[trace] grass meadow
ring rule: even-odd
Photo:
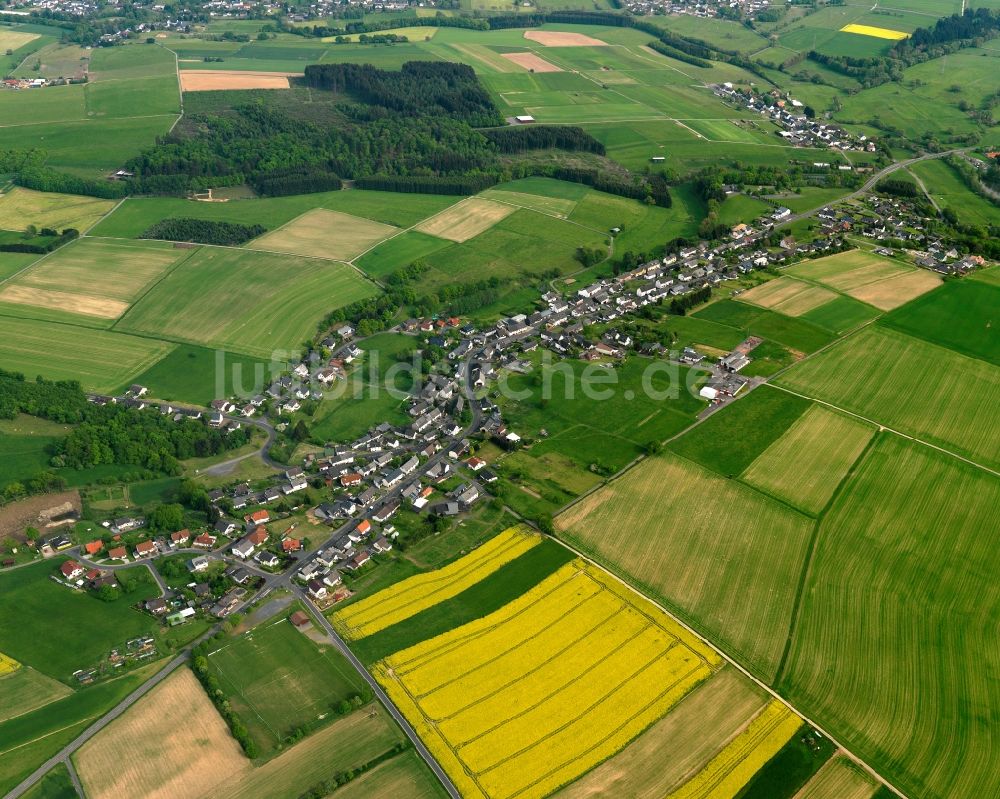
[[[32,377],[40,375],[52,380],[78,380],[86,390],[102,393],[110,392],[146,369],[169,352],[173,345],[152,339],[46,321],[0,316],[0,368],[20,372]]]
[[[251,630],[208,654],[209,666],[226,692],[233,707],[243,720],[265,757],[280,748],[283,741],[299,727],[310,728],[331,714],[338,703],[362,692],[361,678],[331,645],[319,646],[283,617]]]
[[[785,346],[794,351],[808,354],[831,343],[836,338],[830,332],[806,320],[793,318],[770,310],[759,308],[731,299],[721,299],[694,313],[693,318],[714,322],[739,330],[745,337],[753,335],[774,341]]]
[[[49,227],[59,230],[73,228],[83,233],[114,207],[114,201],[82,196],[43,192],[17,187],[0,196],[0,223],[5,229],[22,230],[31,223],[38,228]]]
[[[54,679],[70,682],[73,671],[95,665],[111,648],[123,644],[127,639],[154,632],[159,627],[155,619],[130,607],[135,602],[158,594],[151,581],[143,582],[135,592],[112,602],[105,602],[58,584],[48,578],[59,566],[58,561],[50,560],[0,574],[0,585],[7,600],[0,609],[0,637],[3,641],[4,653]],[[45,625],[55,613],[62,621],[57,630],[43,637],[32,632]],[[140,578],[148,572],[139,567],[134,573]]]
[[[993,794],[1000,791],[1000,775],[993,766],[989,721],[999,710],[991,676],[1000,665],[997,652],[983,631],[996,626],[1000,617],[1000,594],[992,577],[998,569],[996,549],[982,531],[992,526],[1000,497],[1000,484],[994,476],[943,454],[891,434],[882,434],[823,520],[790,653],[778,687],[806,712],[814,714],[846,745],[912,795],[935,797]]]
[[[1000,312],[1000,287],[979,281],[964,280],[948,282],[940,288],[902,307],[880,320],[879,324],[948,348],[962,354],[1000,366]]]
[[[992,410],[1000,393],[1000,367],[879,326],[869,326],[813,358],[799,364],[778,378],[778,384],[953,451],[994,468],[1000,466],[1000,430],[992,421]]]
[[[297,350],[306,339],[315,333],[318,322],[333,309],[376,294],[378,289],[347,264],[229,248],[203,247],[183,262],[138,301],[118,323],[116,328],[124,331],[228,350],[249,355],[268,358],[278,350]]]
[[[763,679],[772,679],[777,671],[795,603],[797,580],[814,525],[808,517],[743,485],[725,479],[672,453],[646,460],[563,512],[555,521],[562,536],[656,598]]]

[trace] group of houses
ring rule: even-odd
[[[712,18],[737,10],[748,16],[769,8],[771,0],[626,0],[620,7],[627,10],[634,15],[688,15],[703,18]]]
[[[810,118],[805,112],[806,106],[799,100],[777,90],[760,92],[750,87],[738,87],[730,82],[714,84],[710,87],[715,95],[737,107],[758,113],[766,117],[780,128],[779,134],[789,145],[801,147],[826,148],[843,151],[876,152],[876,142],[865,135],[855,135],[836,125]],[[829,167],[829,164],[816,164],[817,167]],[[845,164],[844,169],[852,169],[851,165]]]

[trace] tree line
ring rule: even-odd
[[[79,231],[72,228],[64,229],[61,233],[54,229],[48,228],[43,228],[35,234],[29,229],[29,237],[26,241],[0,243],[0,251],[40,254],[45,254],[50,252],[62,245],[79,237]]]
[[[224,221],[198,219],[186,218],[168,218],[156,223],[141,234],[140,238],[185,242],[194,242],[214,245],[233,246],[242,244],[265,233],[268,229],[259,224],[249,225]]]

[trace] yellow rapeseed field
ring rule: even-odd
[[[517,526],[503,532],[467,555],[441,569],[404,580],[334,614],[332,621],[337,628],[352,639],[363,638],[408,618],[467,589],[538,544],[541,539],[523,526]]]
[[[4,676],[8,674],[12,673],[20,668],[20,663],[12,658],[0,652],[0,676]]]
[[[719,655],[656,607],[588,563],[578,560],[566,565],[524,595],[494,613],[392,656],[375,666],[376,677],[412,723],[464,795],[494,799],[527,799],[545,796],[620,750],[723,664]]]
[[[755,719],[696,775],[678,790],[669,795],[668,799],[732,799],[769,760],[791,739],[802,724],[802,720],[778,700],[772,700]]]
[[[842,32],[852,33],[884,39],[897,41],[908,38],[910,34],[900,31],[865,25],[852,23],[841,28]]]

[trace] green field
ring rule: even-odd
[[[349,191],[338,191],[270,198],[235,200],[223,203],[202,202],[178,198],[131,198],[124,202],[91,232],[98,236],[136,238],[154,224],[166,218],[179,217],[226,221],[251,225],[260,224],[272,230],[315,208],[340,211],[398,227],[407,227],[454,204],[457,198],[440,195],[402,194],[353,189]]]
[[[879,439],[823,521],[788,662],[778,686],[800,709],[818,719],[846,745],[910,795],[939,798],[996,794],[1000,789],[1000,774],[994,767],[989,719],[999,712],[994,678],[1000,659],[986,632],[1000,622],[1000,596],[994,576],[998,568],[996,548],[982,531],[993,526],[1000,497],[1000,483],[993,475],[887,433]],[[906,736],[892,733],[905,728]]]
[[[78,795],[70,777],[67,767],[63,764],[58,764],[49,772],[43,778],[40,782],[23,795],[27,799],[77,799]]]
[[[629,579],[642,590],[663,601],[673,611],[763,679],[772,679],[777,672],[793,611],[799,574],[814,525],[811,519],[747,487],[721,477],[672,453],[646,460],[556,517],[556,528],[572,543]]]
[[[262,392],[272,381],[275,370],[269,361],[220,350],[181,344],[160,360],[118,388],[121,392],[134,382],[148,387],[151,396],[163,400],[185,402],[205,406],[215,399],[234,396],[251,397]]]
[[[962,280],[950,282],[889,314],[879,323],[913,336],[951,349],[962,354],[982,359],[1000,367],[1000,287],[983,282]]]
[[[40,375],[53,380],[78,380],[86,390],[107,393],[125,383],[168,353],[172,345],[151,339],[51,322],[0,316],[0,368],[20,372],[32,377]]]
[[[737,477],[810,407],[809,402],[791,394],[762,387],[722,409],[681,437],[668,445],[671,450],[726,477]]]
[[[813,358],[798,364],[779,378],[777,383],[807,396],[819,399],[994,467],[1000,466],[1000,429],[992,422],[992,410],[1000,393],[1000,368],[993,365],[882,327],[869,326]]]
[[[159,594],[156,587],[149,578],[134,592],[111,602],[105,602],[49,580],[62,560],[54,559],[0,574],[0,585],[5,601],[0,607],[0,639],[4,653],[50,677],[70,683],[73,671],[93,666],[113,648],[136,636],[153,633],[159,626],[155,619],[130,607],[133,603]],[[35,631],[46,625],[50,632],[44,636],[35,635]],[[61,620],[57,629],[53,629],[49,621],[55,616]],[[149,574],[142,567],[133,572],[138,578]]]
[[[334,309],[376,294],[378,290],[348,265],[335,262],[227,248],[204,247],[195,252],[141,298],[119,322],[115,329],[269,358],[276,352],[297,350],[305,339],[313,335],[320,320]]]
[[[340,702],[362,692],[362,680],[345,659],[329,643],[321,646],[293,627],[285,616],[256,627],[208,654],[210,671],[218,678],[234,708],[244,721],[264,756],[274,751],[296,728],[317,726],[324,717],[330,717]]]
[[[67,433],[68,427],[43,421],[34,417],[20,416],[13,420],[0,420],[0,486],[35,475],[49,468],[50,457],[45,448]]]
[[[71,690],[66,685],[27,666],[22,666],[15,671],[0,678],[0,723],[33,711],[70,694]]]
[[[1000,225],[1000,206],[970,190],[952,166],[940,159],[936,159],[914,165],[910,171],[922,178],[931,195],[941,207],[948,207],[955,211],[962,223],[980,225]]]
[[[853,464],[859,458],[874,434],[875,428],[853,418],[829,410],[823,406],[813,405],[753,462],[742,475],[743,481],[812,514],[818,514],[828,503]]]
[[[693,314],[694,318],[715,322],[738,329],[746,336],[755,335],[778,342],[793,350],[808,354],[832,342],[835,338],[829,332],[812,323],[728,299],[724,299],[712,303]]]

